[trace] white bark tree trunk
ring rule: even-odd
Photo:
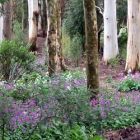
[[[140,68],[140,38],[139,40],[140,34],[140,0],[128,0],[128,37],[127,48],[127,52],[126,65],[125,70],[128,71],[132,72],[139,69],[137,68]]]
[[[0,41],[2,41],[4,37],[3,34],[3,29],[4,25],[3,27],[4,18],[2,12],[0,15]],[[0,8],[2,8],[2,5],[0,3]]]
[[[37,30],[35,26],[35,24],[33,18],[33,14],[34,12],[38,12],[39,11],[38,4],[38,0],[28,0],[28,15],[29,29],[29,41],[34,35],[35,33],[36,35]]]
[[[105,62],[107,62],[111,59],[116,57],[119,52],[118,49],[118,45],[117,32],[117,28],[116,11],[116,0],[104,0],[104,47],[103,58]]]

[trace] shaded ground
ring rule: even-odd
[[[37,40],[36,44],[37,42],[37,55],[36,64],[40,65],[44,65],[45,63],[45,42],[46,38],[40,37],[38,37]]]
[[[140,140],[140,128],[136,128],[134,127],[132,128],[128,128],[116,131],[111,131],[106,133],[105,135],[106,139],[111,140]]]

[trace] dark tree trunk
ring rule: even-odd
[[[13,14],[12,9],[12,4],[11,0],[10,0],[4,3],[4,32],[3,30],[4,35],[4,39],[6,39],[10,40],[12,36],[12,12]]]
[[[98,69],[98,40],[97,23],[96,11],[95,4],[95,0],[84,0],[84,7],[85,21],[85,25],[86,43],[87,61],[87,88],[91,90],[92,95],[91,98],[95,97],[98,93],[99,86]]]

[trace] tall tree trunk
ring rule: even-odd
[[[25,25],[25,0],[22,0],[22,31],[24,31]]]
[[[117,33],[117,29],[116,12],[116,0],[104,0],[104,47],[103,58],[105,62],[107,62],[111,59],[116,57],[119,51],[118,50],[118,44]]]
[[[56,9],[56,13],[57,27],[56,31],[57,37],[57,70],[59,71],[63,70],[64,72],[66,69],[66,65],[65,67],[64,60],[62,50],[62,29],[61,31],[62,27],[62,0],[57,0],[56,7],[57,5]]]
[[[28,14],[29,28],[29,44],[31,45],[30,49],[31,51],[35,51],[37,50],[36,45],[37,36],[38,28],[38,21],[39,13],[38,4],[38,0],[28,0]]]
[[[57,63],[56,58],[56,23],[57,25],[56,20],[56,16],[55,18],[56,14],[55,16],[56,12],[56,5],[55,0],[47,0],[47,27],[48,25],[47,30],[47,39],[48,55],[48,68],[49,76],[52,76],[56,71],[56,67]]]
[[[46,0],[39,0],[39,17],[38,26],[39,34],[37,35],[44,37],[46,37],[46,31],[47,23],[47,19],[46,4]]]
[[[10,40],[12,37],[12,0],[10,0],[4,3],[4,25],[3,29],[4,39],[6,39]]]
[[[127,52],[126,65],[125,70],[128,71],[134,72],[136,69],[137,71],[139,67],[140,69],[140,38],[139,40],[140,34],[140,0],[128,0],[128,37],[127,48]]]
[[[0,13],[0,41],[2,41],[4,36],[3,34],[4,24],[4,17],[3,13]],[[3,7],[1,3],[0,5],[0,9],[3,9]]]
[[[48,57],[46,59],[48,58],[48,71],[50,76],[51,76],[57,72],[61,71],[63,69],[64,71],[63,59],[62,55],[61,40],[61,5],[60,0],[46,0],[47,4],[47,41]]]
[[[84,0],[84,7],[85,21],[85,25],[86,43],[87,61],[87,88],[91,90],[92,92],[92,98],[95,97],[96,94],[98,94],[99,83],[98,72],[98,39],[97,22],[96,11],[95,4],[95,0]]]

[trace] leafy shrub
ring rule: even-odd
[[[28,48],[24,46],[24,44],[19,42],[13,41],[3,41],[0,45],[0,75],[3,79],[9,81],[7,80],[12,80],[17,79],[27,70],[28,70],[31,64],[34,60],[34,55],[28,51]]]
[[[10,122],[10,118],[12,115],[10,108],[12,104],[13,100],[12,98],[8,96],[8,92],[5,90],[3,89],[5,88],[0,87],[0,139],[3,140],[5,139],[5,135],[7,134],[7,130],[10,129],[9,122]]]
[[[34,132],[30,138],[32,140],[39,140],[43,139],[54,140],[58,139],[56,140],[94,140],[99,139],[97,140],[102,140],[104,139],[100,136],[94,134],[90,131],[84,126],[81,126],[77,124],[75,124],[71,126],[68,125],[68,124],[60,122],[61,121],[53,121],[53,124],[52,125],[48,127],[43,125],[39,125],[39,126]]]
[[[66,32],[67,32],[71,39],[72,39],[74,35],[79,34],[82,36],[83,34],[84,36],[84,10],[82,0],[74,0],[76,1],[70,0],[68,4],[66,6],[64,18],[63,23],[63,27],[65,31]]]
[[[73,61],[74,60],[76,60],[76,65],[82,54],[84,42],[84,11],[83,4],[82,0],[70,0],[67,5],[66,5],[64,18],[62,28],[62,42],[64,47],[63,52],[66,58],[70,59],[69,58]],[[78,18],[77,16],[78,14]]]
[[[140,90],[140,83],[136,81],[129,77],[130,78],[128,78],[120,83],[120,84],[118,88],[119,91],[128,92],[129,91],[136,90]]]
[[[119,32],[119,42],[122,47],[124,47],[125,44],[126,46],[128,34],[127,33],[127,27],[124,26],[123,28],[122,26]]]
[[[18,21],[14,21],[13,26],[14,40],[17,42],[25,42],[25,38],[24,33],[22,29],[21,25]]]
[[[113,67],[117,66],[119,64],[120,60],[119,56],[117,56],[117,57],[110,60],[109,60],[108,64],[112,66]]]
[[[82,55],[82,52],[83,40],[82,36],[79,34],[74,35],[73,38],[71,38],[67,35],[68,34],[64,32],[63,35],[62,42],[64,47],[63,52],[63,53],[65,57],[70,59],[76,63],[77,66],[78,64],[78,62]]]
[[[78,62],[81,57],[82,53],[82,46],[83,42],[81,41],[83,41],[82,36],[81,36],[77,34],[73,37],[70,48],[70,57],[71,59],[76,61],[77,66],[78,66]]]
[[[76,124],[72,126],[69,126],[68,124],[57,121],[53,121],[53,123],[52,125],[48,127],[44,125],[37,125],[37,127],[33,128],[31,128],[27,126],[26,129],[22,130],[24,129],[21,127],[18,128],[14,131],[8,131],[7,136],[8,139],[21,140],[43,140],[41,139],[50,140],[84,140],[102,140],[104,139],[100,136],[94,134],[90,131],[84,126],[79,126],[81,125]],[[30,131],[28,130],[29,128],[30,130]]]

